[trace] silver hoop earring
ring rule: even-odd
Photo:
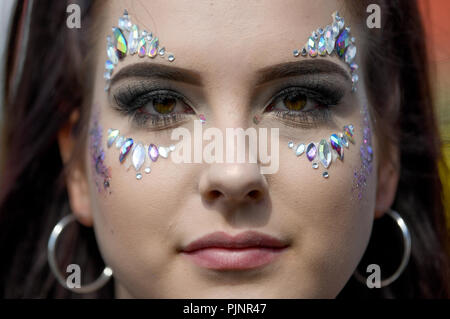
[[[385,287],[389,285],[397,279],[402,273],[406,267],[409,261],[411,253],[411,236],[408,228],[403,218],[394,210],[390,209],[385,213],[388,215],[395,221],[397,226],[401,229],[403,242],[404,250],[401,262],[399,266],[395,272],[389,277],[385,279],[380,281],[380,288]],[[366,284],[366,278],[356,271],[354,273],[355,278],[361,283]]]
[[[55,256],[55,251],[58,238],[61,233],[68,224],[76,220],[74,215],[70,214],[61,219],[55,226],[52,231],[48,243],[48,262],[51,270],[54,275],[57,279],[60,284],[67,289],[72,291],[76,293],[84,294],[93,292],[99,289],[105,285],[110,279],[113,273],[112,269],[106,265],[101,275],[92,283],[84,286],[78,287],[69,287],[65,279],[59,269]]]

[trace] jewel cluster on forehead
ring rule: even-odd
[[[354,61],[356,55],[357,49],[355,45],[355,40],[350,33],[350,27],[345,27],[345,22],[344,18],[340,16],[338,12],[332,14],[333,20],[332,24],[322,28],[320,28],[312,32],[305,45],[301,50],[296,49],[292,52],[295,57],[301,56],[306,57],[308,56],[313,57],[331,55],[335,54],[344,61],[350,68],[352,76],[352,89],[354,92],[359,78],[357,74],[358,66]]]
[[[116,148],[120,150],[119,155],[119,163],[125,163],[128,169],[132,165],[136,171],[136,179],[140,181],[143,177],[141,170],[145,165],[144,171],[147,175],[151,172],[150,163],[157,161],[159,157],[168,158],[170,152],[175,151],[175,145],[170,145],[169,147],[161,146],[157,146],[151,143],[148,146],[140,142],[136,142],[131,138],[120,135],[120,130],[110,128],[107,132],[107,147],[110,148],[114,144]],[[131,154],[131,157],[128,155]]]
[[[167,52],[164,46],[160,46],[158,37],[151,32],[144,30],[140,30],[137,25],[132,23],[128,14],[127,10],[125,10],[123,16],[119,18],[118,27],[113,27],[112,30],[113,34],[107,36],[107,53],[108,59],[105,63],[105,70],[104,77],[106,81],[105,91],[109,90],[110,81],[112,73],[119,60],[123,59],[128,54],[133,55],[137,54],[141,58],[147,57],[154,58],[158,56],[163,59],[167,57],[168,62],[173,62],[175,58],[174,54]]]
[[[327,170],[334,159],[338,158],[342,161],[344,158],[344,147],[349,148],[349,141],[354,144],[354,129],[353,125],[347,125],[343,127],[343,131],[339,133],[335,133],[330,135],[329,139],[321,139],[319,143],[311,142],[307,144],[301,143],[295,145],[293,141],[288,142],[288,147],[293,150],[298,157],[305,153],[307,158],[312,164],[312,168],[317,169],[319,168],[319,161],[325,169],[322,175],[324,178],[328,178],[329,174]]]

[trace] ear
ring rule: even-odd
[[[68,123],[58,131],[58,141],[61,157],[67,173],[65,177],[66,183],[71,209],[73,213],[77,218],[79,222],[88,227],[93,226],[93,221],[91,213],[89,186],[86,174],[84,171],[80,161],[84,159],[78,159],[74,153],[76,142],[75,138],[72,134],[73,128],[79,119],[80,116],[79,109],[72,112]],[[66,168],[70,165],[70,169]]]
[[[388,153],[386,154],[391,154],[391,156],[385,156],[379,161],[378,168],[378,177],[376,201],[375,210],[375,219],[382,217],[387,210],[391,207],[394,201],[397,189],[400,174],[399,155],[399,150],[397,146],[390,144],[388,148]]]

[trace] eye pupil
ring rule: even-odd
[[[305,106],[307,102],[307,98],[304,95],[296,93],[297,94],[290,95],[286,97],[285,96],[284,103],[289,110],[300,110]]]
[[[163,114],[167,114],[172,112],[175,107],[176,101],[176,99],[169,97],[158,97],[153,100],[154,109],[159,113]]]

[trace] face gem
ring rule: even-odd
[[[346,49],[350,44],[350,40],[348,31],[346,30],[344,30],[339,36],[336,42],[336,50],[339,56],[342,57],[343,57]]]
[[[118,136],[119,135],[119,131],[120,130],[114,129],[110,131],[109,131],[107,140],[107,144],[108,148],[111,147],[114,142]]]
[[[144,146],[142,144],[138,144],[134,149],[133,151],[132,158],[132,163],[136,171],[138,171],[144,163],[146,154]]]
[[[124,160],[127,154],[128,154],[132,147],[134,142],[133,139],[129,138],[123,143],[123,144],[120,150],[119,160],[122,164]]]
[[[344,145],[347,149],[349,146],[349,144],[347,139],[345,135],[341,133],[339,133],[339,137],[341,141],[342,145]]]
[[[318,45],[318,52],[320,56],[325,56],[327,52],[326,49],[326,41],[323,35],[319,38]]]
[[[296,149],[296,156],[298,156],[302,155],[305,150],[305,145],[303,144],[299,144]]]
[[[169,154],[169,149],[165,147],[161,146],[159,148],[158,146],[158,150],[159,156],[160,156],[164,158],[168,158]]]
[[[354,59],[356,55],[357,49],[355,45],[351,44],[347,49],[345,53],[345,61],[347,64],[351,64]]]
[[[343,130],[346,137],[350,142],[354,143],[354,132],[353,125],[347,125],[349,126],[344,126]]]
[[[158,159],[159,155],[158,149],[156,145],[152,144],[151,143],[148,150],[148,154],[151,160],[154,162]]]
[[[128,50],[127,46],[127,42],[121,30],[120,29],[115,27],[114,29],[113,27],[113,36],[117,55],[120,59],[124,57],[125,57],[126,54]]]
[[[326,46],[326,50],[329,55],[331,55],[334,49],[335,45],[335,37],[333,33],[333,30],[331,26],[327,26],[325,30],[324,39],[325,37]]]
[[[131,30],[128,39],[128,49],[130,54],[133,55],[137,52],[138,48],[139,38],[139,30],[138,26],[134,24],[131,28]]]
[[[141,180],[142,178],[143,177],[141,173],[137,173],[136,176],[136,178],[137,180]]]
[[[125,140],[126,139],[122,136],[120,136],[116,141],[116,145],[115,143],[116,148],[119,148],[117,149],[121,148]]]
[[[341,143],[341,139],[335,134],[332,134],[330,137],[330,143],[332,148],[338,153],[340,160],[343,160],[344,153],[343,152],[343,147]]]
[[[152,58],[153,58],[157,55],[158,49],[159,41],[157,37],[155,37],[150,43],[148,50],[148,56]]]
[[[107,55],[109,59],[114,65],[118,63],[118,57],[116,53],[116,51],[113,44],[112,43],[108,43],[107,46]]]
[[[293,52],[294,57],[298,57],[300,55],[300,51],[297,49],[296,48]]]
[[[308,40],[307,45],[307,49],[311,57],[316,57],[318,53],[316,42],[313,37],[310,37]]]
[[[174,146],[173,144],[169,146],[169,150],[172,152],[175,151],[175,144]]]
[[[328,172],[325,172],[321,175],[325,178],[328,178],[329,176]]]
[[[109,71],[112,71],[114,68],[114,63],[113,65],[112,61],[108,60],[105,63],[105,69]]]
[[[319,159],[322,164],[325,167],[323,168],[328,168],[331,163],[331,150],[328,142],[324,139],[322,139],[319,144],[318,151]]]
[[[307,147],[306,150],[306,154],[309,161],[311,161],[315,159],[317,153],[317,149],[314,143],[310,143]]]
[[[202,124],[205,124],[206,120],[205,116],[202,114],[201,115],[200,113],[199,118]]]
[[[147,50],[146,49],[146,41],[144,37],[141,37],[138,43],[138,56],[141,57],[145,57],[146,55]]]
[[[151,168],[150,167],[146,167],[144,170],[145,173],[148,174],[151,172]]]
[[[292,149],[294,147],[294,143],[291,141],[289,141],[288,144],[288,148]]]
[[[312,165],[312,168],[317,169],[319,167],[318,163],[314,162]]]

